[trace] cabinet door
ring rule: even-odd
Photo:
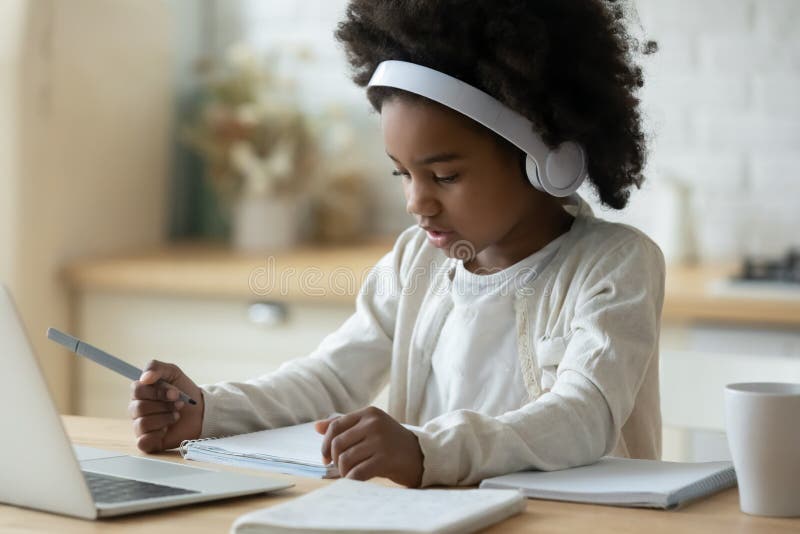
[[[664,427],[664,459],[683,461],[723,460],[729,457],[725,432],[724,390],[727,384],[739,382],[800,382],[800,333],[791,330],[753,326],[731,326],[711,324],[665,325],[662,329],[660,371],[661,408]]]
[[[198,384],[251,378],[273,371],[289,359],[308,355],[325,336],[340,326],[354,310],[354,305],[330,304],[280,304],[255,301],[147,296],[99,292],[89,292],[81,296],[78,302],[78,330],[81,338],[141,368],[152,358],[177,364]],[[130,393],[130,381],[94,363],[79,359],[76,376],[76,408],[80,415],[111,417],[126,417]]]

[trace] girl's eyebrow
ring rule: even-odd
[[[426,165],[434,163],[443,162],[447,162],[456,160],[463,159],[463,156],[459,154],[451,152],[445,152],[431,155],[421,159],[414,162],[417,165]],[[396,158],[387,152],[387,156],[397,163],[400,163]]]

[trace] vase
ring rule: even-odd
[[[293,196],[242,195],[235,204],[233,212],[231,242],[235,249],[249,252],[278,250],[288,248],[296,244],[299,237],[298,202]]]

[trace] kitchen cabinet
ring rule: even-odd
[[[706,322],[685,323],[665,323],[662,329],[660,370],[662,409],[665,439],[664,460],[706,461],[730,458],[725,432],[724,389],[727,384],[739,382],[800,382],[800,331],[789,326],[750,324],[731,324]]]
[[[699,461],[730,458],[724,431],[724,387],[729,383],[759,381],[800,382],[800,288],[796,285],[778,285],[779,290],[772,284],[730,283],[731,276],[740,269],[734,265],[711,266],[702,265],[692,267],[668,266],[660,350],[661,402],[664,427],[664,460]]]
[[[391,242],[380,241],[347,247],[309,247],[265,255],[236,253],[220,247],[187,245],[122,257],[89,260],[69,265],[64,274],[73,294],[73,331],[83,339],[140,367],[152,359],[176,363],[198,384],[229,380],[244,380],[274,371],[285,361],[311,353],[325,336],[339,327],[354,311],[355,296],[368,269],[391,247]],[[73,397],[73,412],[82,415],[126,418],[130,389],[128,380],[87,361],[75,357]],[[385,408],[388,399],[386,390],[374,403]]]
[[[354,306],[337,303],[288,303],[263,300],[225,299],[119,294],[107,292],[87,292],[79,297],[77,305],[79,336],[141,368],[152,358],[175,363],[198,384],[211,383],[223,380],[244,380],[274,371],[285,361],[310,353],[327,334],[335,330],[354,310]],[[76,369],[76,406],[78,414],[108,417],[125,417],[130,394],[129,381],[89,361],[80,359]]]

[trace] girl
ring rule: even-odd
[[[591,463],[605,455],[659,459],[661,434],[658,382],[658,341],[665,266],[659,248],[639,231],[596,218],[579,196],[554,197],[542,183],[553,170],[541,154],[531,157],[493,130],[434,98],[372,79],[383,61],[400,61],[433,69],[432,80],[453,77],[485,93],[531,122],[523,136],[542,139],[550,149],[573,142],[566,162],[587,161],[588,179],[603,203],[619,210],[626,205],[630,188],[641,184],[645,149],[635,92],[643,83],[640,69],[631,62],[634,44],[623,29],[621,9],[601,0],[470,0],[352,0],[335,35],[345,47],[358,86],[370,85],[366,93],[380,117],[386,151],[404,188],[407,210],[416,220],[368,276],[357,299],[356,312],[309,356],[288,362],[274,373],[240,383],[229,382],[198,387],[174,365],[152,361],[134,387],[130,409],[140,450],[150,452],[177,446],[184,439],[239,433],[315,420],[335,412],[347,414],[316,423],[324,438],[321,454],[349,478],[387,477],[406,486],[475,484],[483,478],[524,469],[554,470]],[[388,413],[368,405],[388,380],[391,386]],[[199,400],[197,407],[178,402],[176,388],[155,384],[161,378]]]

